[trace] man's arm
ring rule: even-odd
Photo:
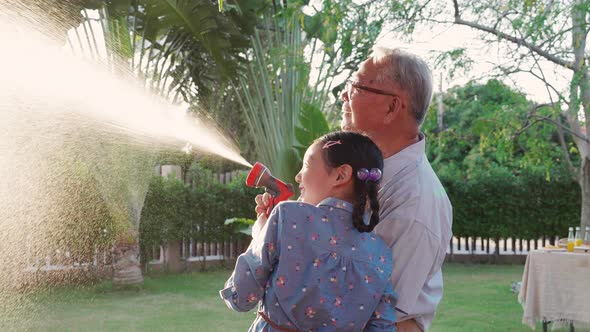
[[[378,225],[377,232],[392,246],[394,261],[392,281],[398,296],[397,308],[399,321],[416,318],[419,327],[424,330],[424,326],[420,325],[420,316],[434,313],[442,295],[442,282],[439,289],[429,289],[436,295],[440,292],[441,296],[434,296],[428,303],[418,302],[419,297],[428,282],[440,267],[444,258],[443,254],[441,258],[440,240],[422,224],[418,222],[405,220],[394,220],[387,218]],[[392,238],[391,233],[394,227],[396,238]]]
[[[396,326],[397,332],[420,332],[424,331],[421,328],[414,319],[409,319],[396,323]]]

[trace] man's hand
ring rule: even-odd
[[[397,332],[422,332],[421,328],[419,326],[414,319],[408,319],[410,320],[406,320],[396,323]]]

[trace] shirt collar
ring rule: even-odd
[[[353,209],[353,205],[351,203],[332,197],[328,197],[321,201],[318,205],[319,206],[328,206],[337,208],[342,209],[351,213],[352,213]]]
[[[425,145],[426,137],[421,131],[418,136],[419,141],[407,147],[395,154],[389,157],[384,160],[384,172],[389,177],[394,176],[405,170],[409,171],[415,169],[423,160],[425,153]]]

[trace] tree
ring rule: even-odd
[[[252,49],[247,55],[248,63],[244,74],[238,77],[239,81],[235,88],[253,144],[255,158],[268,166],[274,174],[288,181],[293,178],[301,165],[302,151],[316,138],[329,130],[329,123],[335,120],[339,112],[338,101],[333,99],[343,84],[335,85],[334,80],[338,75],[349,73],[367,54],[381,30],[383,16],[377,15],[365,6],[359,5],[350,0],[336,2],[322,1],[322,8],[309,15],[303,12],[305,1],[293,1],[284,7],[276,5],[265,12],[262,27],[255,30],[252,36]],[[316,77],[312,77],[312,68],[318,60],[320,64]]]
[[[131,66],[137,74],[145,79],[147,85],[156,92],[165,96],[175,102],[182,101],[190,105],[189,111],[203,119],[212,119],[219,129],[239,143],[247,154],[249,145],[243,117],[231,88],[231,81],[235,82],[238,73],[245,64],[245,52],[250,46],[250,36],[258,21],[258,14],[267,5],[263,0],[251,0],[236,2],[225,2],[221,12],[215,2],[179,0],[173,1],[135,0],[121,14],[125,19],[127,32],[131,37],[132,56],[128,57],[131,61]]]
[[[156,92],[176,100],[183,100],[190,103],[214,90],[218,84],[233,77],[243,60],[242,51],[249,46],[248,37],[256,23],[256,13],[263,4],[261,0],[240,1],[241,12],[237,6],[227,3],[223,12],[219,11],[218,7],[214,2],[203,0],[194,1],[182,0],[164,1],[148,0],[59,0],[69,2],[68,13],[82,12],[82,18],[78,19],[84,27],[84,36],[80,37],[87,40],[87,46],[91,52],[97,53],[101,46],[96,43],[96,34],[104,34],[107,54],[110,61],[117,59],[132,71],[145,80],[146,84]],[[96,20],[89,17],[89,10],[98,11],[101,31],[95,31],[89,23]]]
[[[513,89],[494,78],[483,84],[471,82],[464,86],[460,86],[449,89],[444,96],[444,127],[442,132],[438,126],[437,115],[432,105],[423,125],[422,130],[428,135],[430,142],[427,146],[427,153],[434,167],[438,172],[465,179],[471,179],[478,174],[502,167],[507,172],[517,176],[531,172],[544,175],[548,181],[557,178],[570,178],[567,162],[563,158],[559,140],[554,125],[547,123],[541,123],[524,131],[521,126],[531,111],[549,117],[553,110],[549,107],[537,108],[534,103],[527,100],[525,95]],[[569,136],[566,144],[573,146],[573,140]]]
[[[423,1],[395,1],[393,5],[392,18],[404,22],[410,22],[403,28],[410,31],[418,24],[441,25],[460,25],[469,27],[479,32],[486,43],[502,48],[506,52],[513,55],[507,62],[495,65],[499,75],[507,76],[518,73],[527,73],[543,82],[552,98],[551,106],[554,111],[550,114],[543,114],[534,111],[529,113],[521,127],[521,131],[530,128],[535,124],[543,122],[550,123],[556,126],[557,136],[565,160],[575,181],[580,185],[582,194],[581,221],[582,226],[590,225],[590,148],[587,134],[590,127],[590,122],[585,121],[590,115],[590,90],[587,64],[588,56],[587,46],[589,5],[587,1],[579,0],[565,2],[559,1],[487,1],[461,0],[436,1],[427,0]],[[556,82],[550,79],[547,63],[569,75],[569,85],[567,89],[560,89]],[[567,145],[569,134],[575,143],[575,149]],[[580,159],[579,163],[572,159],[571,153],[579,153]],[[535,110],[543,109],[538,106]]]
[[[521,127],[531,110],[543,115],[550,115],[552,111],[549,107],[535,109],[535,104],[527,100],[524,94],[514,90],[498,80],[493,79],[483,83],[471,82],[465,85],[451,88],[444,95],[445,118],[442,131],[438,125],[438,117],[433,105],[425,120],[422,129],[428,138],[427,153],[453,204],[454,212],[453,233],[461,237],[538,239],[544,235],[550,239],[564,232],[573,220],[579,220],[580,195],[568,169],[567,163],[563,158],[555,127],[548,123],[540,123],[524,131]],[[575,145],[569,136],[568,144]]]

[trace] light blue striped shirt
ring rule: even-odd
[[[418,142],[384,160],[384,170],[379,193],[380,209],[380,222],[374,230],[392,248],[395,265],[392,276],[392,282],[399,297],[396,308],[398,320],[414,319],[423,330],[428,330],[443,295],[443,282],[441,269],[452,234],[452,207],[445,191],[425,155],[425,138],[422,133]]]

